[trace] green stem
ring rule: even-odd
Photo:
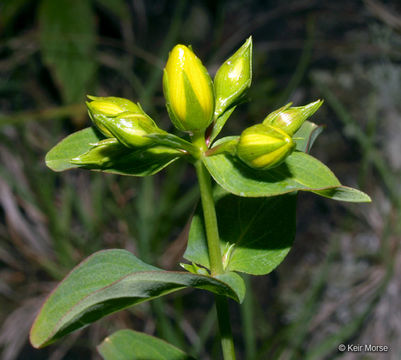
[[[205,224],[208,247],[211,275],[213,276],[224,272],[220,247],[219,232],[218,234],[217,220],[212,192],[211,181],[210,176],[201,160],[198,160],[195,164],[195,166],[199,183],[200,192]]]
[[[211,275],[214,276],[224,272],[221,252],[216,213],[212,191],[211,178],[201,159],[195,161],[195,166],[199,184],[207,239]],[[227,299],[223,296],[216,296],[216,306],[224,360],[235,360],[235,352],[229,316]],[[195,145],[200,149],[202,154],[207,150],[205,139],[203,134],[195,134],[192,140]]]
[[[230,322],[227,298],[223,296],[218,295],[215,297],[216,301],[216,307],[217,313],[220,332],[221,342],[223,352],[223,356],[224,360],[235,360],[235,351]]]

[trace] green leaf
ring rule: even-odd
[[[281,263],[291,248],[295,234],[295,224],[296,194],[264,198],[245,198],[232,195],[219,188],[215,195],[221,249],[226,270],[243,272],[255,275],[263,275],[269,273]],[[193,218],[189,234],[188,246],[184,255],[187,260],[197,263],[207,268],[210,267],[208,256],[207,244],[202,212],[200,206]]]
[[[371,198],[365,193],[359,190],[345,186],[341,186],[336,188],[318,191],[315,191],[316,194],[335,200],[353,202],[371,202]]]
[[[233,194],[243,197],[267,197],[280,195],[290,193],[296,191],[309,191],[334,200],[353,202],[371,202],[371,198],[366,194],[356,189],[341,185],[339,181],[329,168],[315,158],[302,152],[297,151],[288,156],[283,164],[275,168],[266,171],[253,169],[244,164],[237,158],[227,154],[221,154],[205,157],[203,160],[207,168],[216,182],[227,191]],[[227,142],[232,141],[233,137],[222,138],[215,146],[223,145]]]
[[[232,298],[237,301],[242,301],[243,290],[240,286],[238,291],[231,286],[235,284],[240,285],[237,278],[228,274],[222,277],[223,281],[213,277],[193,274],[186,272],[168,272],[142,262],[128,251],[112,249],[98,252],[89,257],[76,267],[70,273],[51,294],[42,307],[31,329],[30,338],[31,344],[37,348],[43,347],[71,332],[87,325],[105,316],[136,304],[156,298],[187,287],[199,288]]]
[[[62,171],[78,167],[78,165],[70,163],[71,159],[87,152],[94,146],[90,145],[96,143],[104,139],[104,137],[101,133],[90,127],[74,133],[65,138],[50,150],[47,154],[45,160],[48,167],[54,171]]]
[[[336,187],[341,186],[339,181],[329,168],[318,160],[307,154],[297,151],[288,156],[283,164],[275,168],[267,170],[258,170],[250,168],[235,157],[225,154],[221,154],[205,157],[203,161],[214,179],[219,185],[229,192],[239,196],[250,197],[275,196],[296,191],[310,191],[323,190]],[[233,139],[230,137],[216,143],[216,146]]]
[[[186,151],[191,154],[198,155],[199,153],[199,149],[191,143],[171,133],[166,132],[158,134],[158,133],[147,134],[146,137],[150,138],[160,145],[170,147],[174,149],[181,149]]]
[[[91,6],[91,1],[87,0],[42,0],[39,10],[40,34],[40,41],[43,59],[46,64],[49,68],[57,84],[61,91],[64,101],[68,103],[81,102],[88,91],[91,83],[93,81],[96,68],[95,55],[96,33],[94,15]]]
[[[305,121],[301,127],[294,135],[295,140],[296,144],[296,150],[308,153],[310,152],[310,150],[318,136],[322,133],[324,127],[309,121]]]
[[[123,330],[119,330],[105,339],[98,347],[98,351],[104,360],[185,360],[193,360],[193,358],[174,346],[158,338],[142,333],[127,329]]]
[[[146,176],[155,174],[179,158],[183,154],[173,149],[160,146],[154,146],[150,148],[131,149],[119,144],[111,144],[100,151],[93,145],[105,139],[95,128],[86,128],[67,137],[50,150],[46,156],[46,163],[49,168],[55,171],[62,171],[78,167],[125,175],[140,176]],[[72,164],[71,160],[83,155],[81,164],[76,161]],[[84,158],[88,162],[85,165]],[[97,152],[92,155],[91,152]]]

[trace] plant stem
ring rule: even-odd
[[[201,159],[196,161],[195,166],[199,184],[207,239],[211,275],[214,276],[224,272],[221,252],[216,213],[212,191],[211,178]],[[224,296],[216,295],[216,307],[220,332],[223,355],[224,360],[235,360],[235,353],[229,315],[227,299]],[[203,134],[196,134],[191,141],[200,149],[202,154],[207,150],[205,139]]]
[[[211,275],[214,276],[224,272],[223,268],[218,229],[217,224],[217,220],[214,203],[212,192],[211,181],[210,176],[202,162],[199,159],[195,164],[195,166],[199,183],[200,192],[205,224],[208,247],[210,265]]]
[[[215,298],[216,300],[216,307],[217,313],[220,332],[221,342],[223,352],[223,356],[224,360],[235,360],[235,351],[230,322],[229,315],[227,298],[218,294]]]

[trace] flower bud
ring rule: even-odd
[[[128,147],[140,147],[148,145],[155,141],[145,136],[149,134],[160,133],[164,133],[164,131],[157,127],[153,120],[144,114],[140,113],[125,112],[115,117],[98,116],[98,120],[101,126],[103,127],[115,137],[119,142]]]
[[[304,121],[311,117],[318,109],[322,105],[323,101],[319,100],[303,106],[297,107],[288,107],[291,103],[276,111],[268,115],[263,122],[263,124],[277,127],[283,130],[288,134],[292,136],[302,125]]]
[[[271,113],[264,119],[263,123],[265,124],[269,124],[272,122],[292,105],[292,102],[291,102],[276,110]]]
[[[241,135],[237,147],[237,155],[244,163],[253,168],[257,169],[266,170],[277,166],[283,162],[287,156],[291,154],[295,147],[295,144],[291,137],[287,133],[280,129],[269,125],[258,124],[245,129]]]
[[[163,87],[167,108],[171,119],[175,127],[184,131],[198,131],[206,129],[213,119],[214,103],[213,85],[210,77],[206,69],[190,48],[183,45],[176,45],[170,53],[164,72],[163,79]]]
[[[216,99],[215,114],[215,118],[221,115],[227,109],[242,100],[251,84],[252,76],[252,39],[250,36],[243,45],[227,60],[221,65],[216,74],[214,81]]]
[[[88,151],[70,160],[70,162],[74,164],[82,166],[85,165],[90,165],[94,166],[99,167],[105,166],[110,163],[115,156],[120,154],[124,148],[115,138],[107,138],[91,145],[93,146]]]
[[[97,97],[88,95],[88,98],[93,101],[89,102],[85,102],[88,108],[89,115],[91,119],[95,125],[105,136],[110,137],[114,136],[101,124],[108,118],[117,116],[122,113],[129,111],[135,113],[143,113],[142,109],[139,106],[127,99],[115,97]]]

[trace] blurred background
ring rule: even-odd
[[[248,290],[244,306],[230,303],[233,328],[239,359],[401,359],[401,183],[401,5],[400,1],[310,0],[266,1],[248,0],[214,1],[154,0],[0,0],[0,358],[5,360],[26,359],[100,359],[94,347],[116,329],[131,328],[161,337],[200,359],[220,359],[220,345],[216,337],[216,318],[211,295],[198,291],[184,291],[150,303],[146,303],[109,317],[43,350],[34,350],[28,343],[28,332],[36,312],[46,296],[71,268],[91,253],[104,248],[126,248],[147,262],[169,269],[175,269],[184,249],[189,220],[198,199],[194,172],[184,164],[176,164],[154,177],[142,179],[78,171],[54,173],[45,167],[44,158],[47,151],[66,135],[89,125],[84,103],[86,94],[126,97],[136,101],[166,130],[172,130],[165,110],[161,84],[162,70],[169,51],[177,42],[191,45],[213,75],[221,63],[252,34],[254,42],[254,76],[248,102],[240,106],[228,122],[223,134],[236,134],[246,127],[261,121],[268,113],[290,101],[299,106],[321,98],[326,102],[312,120],[326,126],[311,153],[332,168],[343,184],[360,188],[372,197],[373,203],[359,205],[335,202],[309,194],[299,194],[297,232],[293,249],[279,268],[267,276],[246,279]],[[389,345],[390,353],[341,353],[336,349],[340,343]]]

